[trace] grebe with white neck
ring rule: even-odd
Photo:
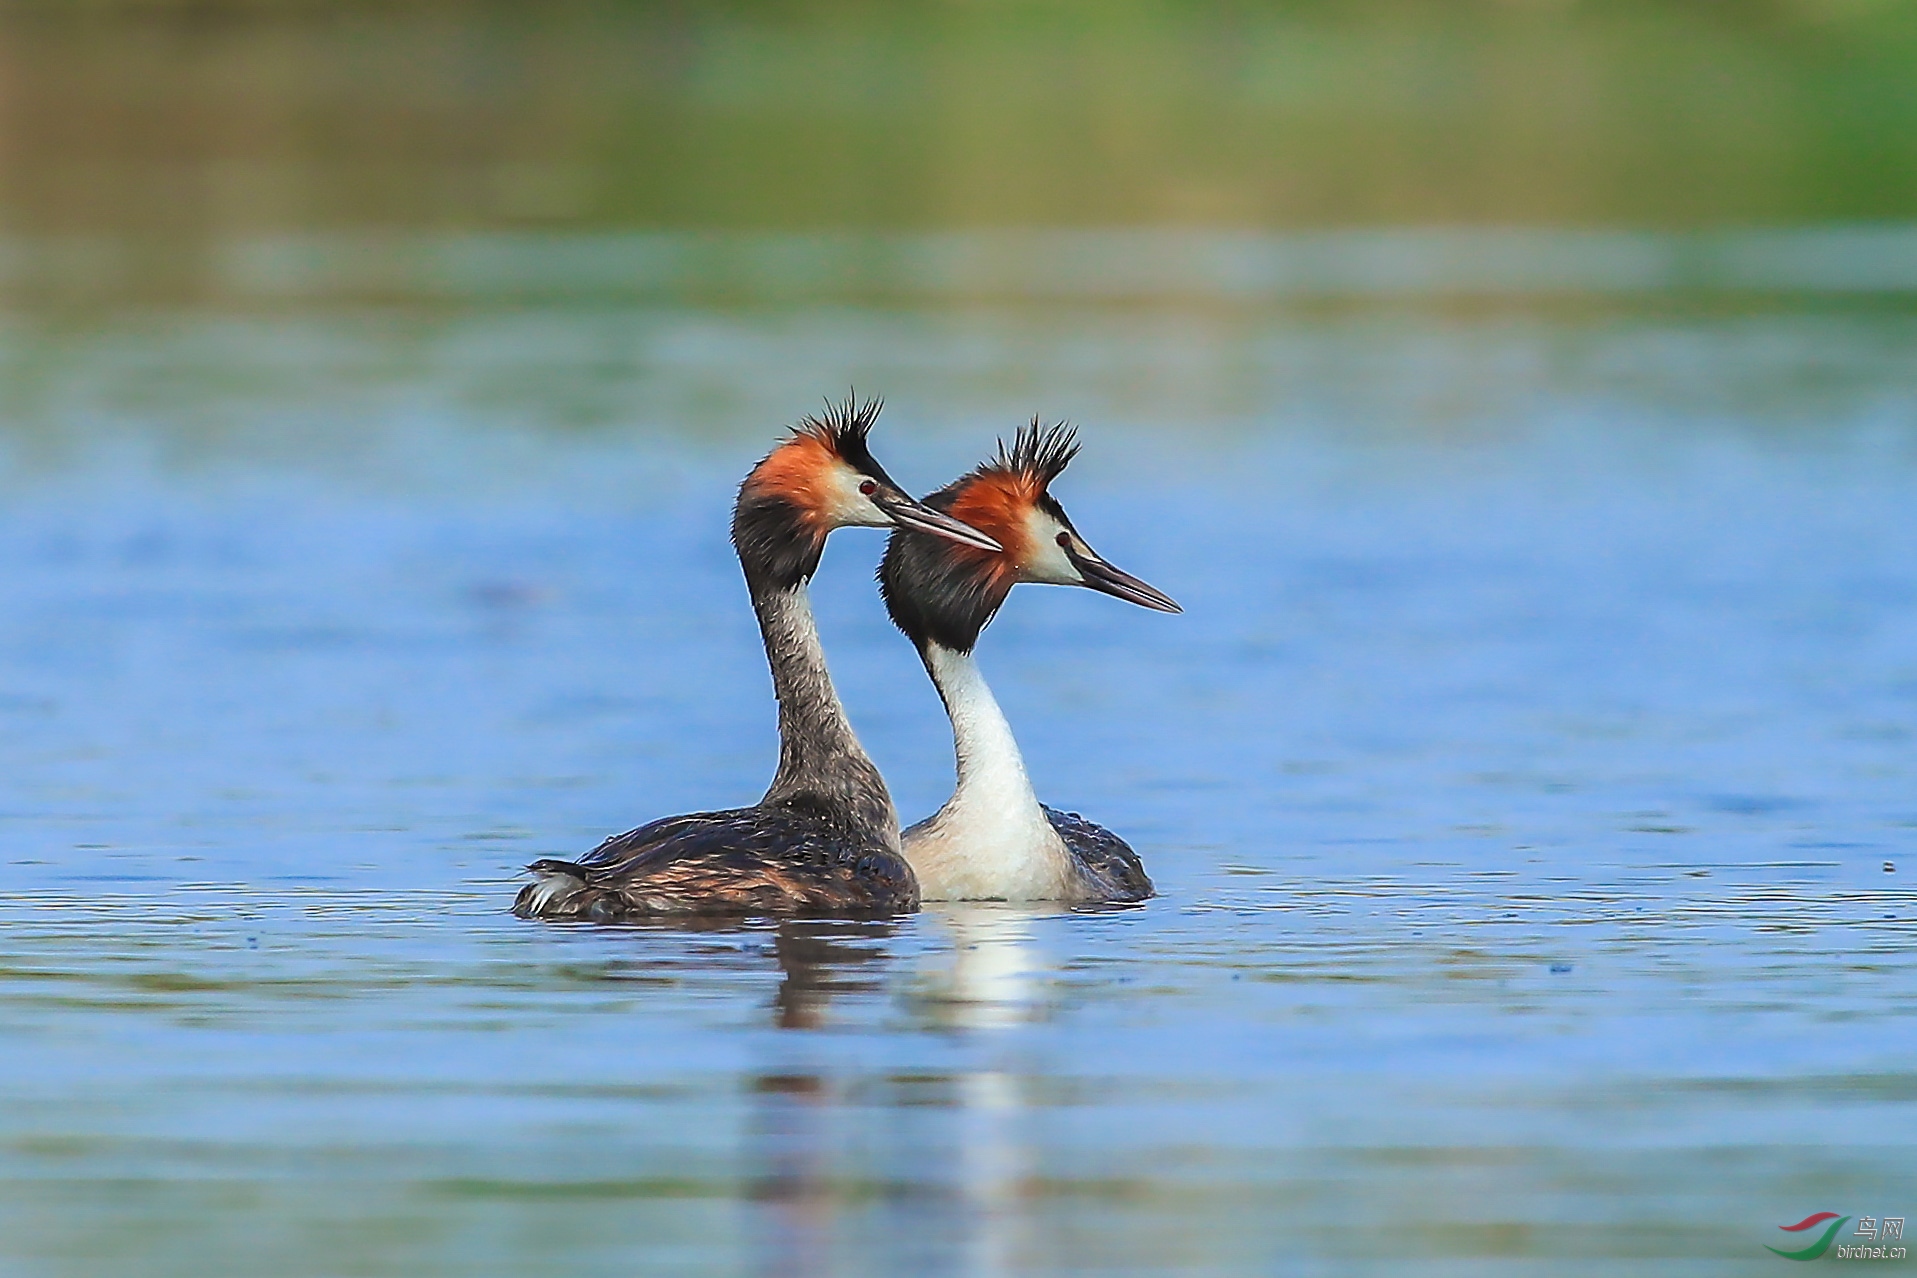
[[[880,404],[847,402],[804,421],[746,476],[735,505],[731,534],[762,634],[779,707],[780,759],[775,781],[760,802],[749,807],[665,818],[611,838],[576,861],[540,860],[527,867],[537,880],[520,891],[513,910],[522,917],[607,922],[685,914],[876,916],[909,912],[919,907],[919,885],[902,853],[897,815],[885,783],[857,740],[833,687],[809,604],[807,588],[831,530],[848,526],[909,528],[993,555],[997,541],[909,497],[880,467],[866,444]]]
[[[1062,901],[1071,903],[1136,902],[1155,891],[1139,857],[1118,835],[1086,819],[1039,803],[1012,731],[976,663],[973,648],[1015,584],[1022,582],[1084,586],[1160,612],[1182,611],[1167,595],[1105,561],[1086,543],[1048,488],[1078,452],[1074,431],[1062,426],[1043,430],[1035,418],[1008,449],[1002,442],[996,457],[925,500],[926,504],[992,536],[1005,548],[996,552],[944,542],[906,530],[893,532],[878,575],[893,622],[914,642],[951,718],[957,758],[957,785],[939,812],[903,832],[903,848],[926,900]]]

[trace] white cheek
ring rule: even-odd
[[[1028,583],[1074,585],[1081,583],[1081,576],[1057,542],[1057,538],[1062,529],[1056,520],[1035,509],[1029,517],[1028,525],[1033,549],[1020,577]]]
[[[827,517],[833,526],[890,527],[894,523],[870,498],[859,490],[865,478],[847,467],[836,467],[831,475],[826,506]]]

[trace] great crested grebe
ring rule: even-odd
[[[1035,418],[1008,450],[1001,441],[996,457],[928,498],[925,503],[991,535],[1005,547],[996,553],[969,545],[951,546],[904,529],[891,534],[878,576],[891,619],[915,644],[951,718],[957,755],[957,789],[938,813],[903,832],[903,847],[926,900],[1056,900],[1076,903],[1140,901],[1155,889],[1136,854],[1119,836],[1079,816],[1042,806],[1033,790],[1013,734],[974,661],[973,647],[1016,583],[1025,582],[1085,586],[1155,610],[1177,613],[1181,608],[1162,592],[1106,562],[1082,539],[1048,488],[1078,452],[1074,431],[1062,426],[1044,430]]]
[[[779,708],[780,756],[776,777],[762,800],[751,807],[665,818],[608,839],[576,862],[546,859],[527,867],[537,880],[519,892],[513,911],[523,917],[603,922],[687,914],[878,915],[913,911],[919,904],[918,884],[901,850],[897,815],[885,783],[859,743],[832,686],[806,591],[830,531],[847,526],[908,528],[966,545],[981,554],[997,553],[999,542],[909,497],[886,474],[868,450],[867,437],[881,405],[848,401],[805,420],[746,476],[735,504],[731,533],[761,629]]]

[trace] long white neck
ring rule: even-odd
[[[903,833],[904,853],[918,875],[925,900],[997,899],[1014,900],[1056,900],[1071,897],[1076,875],[1069,854],[1046,818],[1030,782],[1012,731],[971,655],[927,643],[922,656],[951,718],[957,758],[957,787],[940,812]]]

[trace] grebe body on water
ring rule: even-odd
[[[905,529],[892,533],[880,570],[881,589],[893,622],[914,642],[951,718],[957,758],[957,783],[953,795],[937,813],[903,832],[903,847],[926,900],[1053,900],[1075,903],[1136,902],[1155,892],[1139,857],[1119,836],[1089,820],[1039,803],[1010,727],[974,660],[975,643],[1018,582],[1085,586],[1161,612],[1181,611],[1168,596],[1098,557],[1074,527],[1048,488],[1078,451],[1073,432],[1061,426],[1043,431],[1036,420],[993,459],[927,499],[926,504],[990,535],[1004,546],[999,552],[943,543]]]
[[[913,911],[920,901],[917,881],[901,850],[897,815],[885,783],[861,746],[833,689],[806,592],[831,530],[846,526],[911,528],[992,554],[996,541],[905,495],[872,457],[866,441],[880,405],[847,403],[805,421],[747,475],[735,505],[731,534],[762,634],[779,709],[780,757],[776,778],[760,802],[749,807],[665,818],[611,838],[576,861],[540,860],[527,868],[536,878],[518,894],[513,911],[523,917],[608,922],[676,915],[884,915]]]

